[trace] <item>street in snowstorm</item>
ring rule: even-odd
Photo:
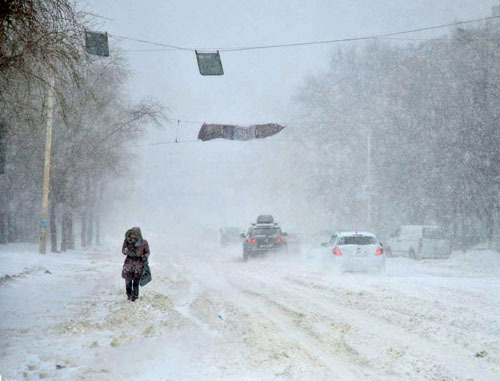
[[[134,304],[124,299],[121,278],[109,276],[121,265],[114,246],[56,255],[48,261],[32,257],[29,246],[13,253],[20,261],[8,272],[20,274],[0,285],[3,315],[1,330],[4,343],[1,365],[14,378],[107,379],[127,378],[176,380],[181,379],[381,379],[390,380],[413,379],[496,379],[500,368],[498,340],[499,332],[500,256],[495,252],[481,250],[455,253],[450,259],[416,262],[407,258],[395,258],[387,263],[386,274],[352,273],[340,275],[337,269],[298,253],[263,257],[244,263],[237,247],[220,248],[213,240],[202,243],[175,246],[158,243],[155,252],[168,254],[152,257],[153,282],[142,290],[141,298]],[[1,261],[9,261],[2,249]]]
[[[382,0],[374,2],[333,1],[128,1],[10,0],[0,7],[0,322],[0,380],[64,380],[500,380],[500,2],[496,0]]]

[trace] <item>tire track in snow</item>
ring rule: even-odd
[[[196,317],[195,323],[213,331],[218,330],[218,339],[237,340],[253,348],[254,353],[250,361],[255,361],[255,366],[262,366],[262,362],[266,362],[265,367],[271,370],[281,363],[280,359],[285,355],[288,365],[282,372],[274,372],[276,377],[296,375],[293,379],[304,379],[296,374],[309,375],[320,373],[324,374],[319,378],[350,380],[356,380],[365,378],[366,374],[348,366],[332,351],[318,344],[316,338],[307,332],[297,328],[292,319],[282,311],[276,311],[276,306],[265,306],[262,301],[256,300],[254,295],[233,285],[232,279],[233,275],[239,278],[240,262],[236,263],[236,271],[221,273],[221,269],[216,265],[209,265],[210,269],[205,268],[208,264],[204,263],[203,273],[208,272],[217,276],[218,281],[212,284],[194,268],[190,266],[185,261],[184,266],[177,266],[177,274],[171,274],[178,279],[185,277],[191,280],[191,288],[198,291],[189,298],[191,302],[187,305],[188,298],[179,299],[176,304],[181,303],[185,314]],[[227,322],[231,329],[221,331],[220,322],[213,318],[217,308],[231,312]],[[219,288],[224,282],[229,288],[221,292]],[[225,278],[222,282],[220,278]]]
[[[332,348],[328,348],[318,341],[318,337],[303,329],[298,322],[307,315],[301,313],[287,308],[280,304],[269,299],[263,294],[249,290],[240,289],[244,299],[243,304],[262,315],[274,323],[280,330],[280,334],[289,339],[293,340],[297,345],[319,361],[328,371],[331,377],[338,379],[357,380],[368,376],[368,374],[360,371],[359,364],[354,368],[350,366],[351,361],[348,362],[342,361],[346,356],[339,356],[343,351],[355,355],[351,348],[344,342],[339,342],[341,349]]]
[[[301,306],[308,311],[335,317],[355,328],[353,331],[366,337],[370,346],[377,347],[377,343],[391,343],[399,351],[412,352],[409,359],[412,363],[412,369],[421,371],[426,369],[431,372],[430,377],[448,377],[452,374],[456,374],[456,379],[460,379],[465,375],[476,377],[480,376],[490,380],[496,379],[496,372],[477,365],[472,367],[470,362],[477,361],[471,352],[455,345],[453,349],[450,349],[451,342],[440,343],[427,339],[396,324],[386,317],[367,314],[368,309],[359,302],[345,303],[349,299],[360,295],[354,292],[347,296],[341,293],[334,297],[313,291],[305,284],[300,287],[285,287],[271,291],[271,287],[266,287],[270,292],[265,294],[279,303],[283,304],[292,309]],[[295,301],[295,304],[290,305],[291,301]],[[441,370],[442,365],[447,367]],[[283,290],[288,290],[284,294]]]
[[[472,350],[464,349],[460,335],[467,329],[467,320],[457,320],[458,326],[449,326],[450,318],[454,311],[456,301],[437,303],[400,292],[384,282],[385,290],[366,290],[363,283],[357,284],[352,277],[341,278],[345,287],[334,289],[323,283],[325,279],[313,274],[292,268],[284,272],[281,264],[265,261],[244,263],[215,256],[208,261],[202,261],[203,271],[196,270],[198,262],[183,261],[184,269],[194,270],[189,274],[190,280],[207,286],[206,274],[229,283],[233,290],[220,289],[220,284],[208,285],[206,297],[219,300],[223,304],[233,305],[246,311],[245,321],[253,320],[256,326],[264,326],[269,321],[279,328],[280,333],[291,333],[290,338],[320,362],[328,364],[337,363],[337,370],[328,368],[328,373],[339,375],[339,368],[353,379],[409,379],[464,379],[470,376],[479,379],[495,379],[498,367],[493,359],[476,359]],[[321,324],[326,322],[338,326],[332,331],[348,330],[342,350],[335,352],[332,347],[340,344],[336,335],[322,337]],[[472,325],[482,316],[470,314],[467,318]],[[365,348],[371,348],[382,353],[371,354]],[[419,283],[419,279],[410,278],[412,282]],[[320,317],[320,322],[310,316]],[[470,300],[473,295],[466,294]],[[483,328],[476,328],[479,333]]]
[[[481,348],[488,347],[487,349],[492,355],[489,360],[500,371],[500,359],[495,354],[499,350],[498,341],[491,343],[491,335],[499,337],[498,320],[491,317],[485,318],[483,314],[476,313],[474,308],[462,305],[456,307],[454,302],[451,306],[442,302],[430,301],[425,299],[410,297],[395,290],[390,290],[390,297],[367,291],[356,292],[343,288],[338,287],[334,289],[325,285],[305,281],[300,278],[285,277],[284,279],[300,289],[316,292],[326,298],[333,300],[338,304],[358,310],[368,311],[374,316],[389,324],[399,322],[402,327],[434,345],[448,348],[452,345],[454,354],[460,353],[463,358],[467,359],[472,357],[476,348],[470,348],[474,345]],[[484,332],[489,330],[493,333],[486,335]],[[471,337],[475,342],[471,344]]]

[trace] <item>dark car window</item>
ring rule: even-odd
[[[443,229],[435,228],[424,228],[423,231],[423,238],[430,239],[447,239],[447,235],[445,231]]]
[[[370,245],[377,244],[377,242],[375,238],[367,236],[344,236],[346,237],[341,237],[338,242],[339,245]]]
[[[280,236],[282,233],[280,228],[273,227],[257,228],[252,228],[250,232],[250,237],[260,236],[264,235],[265,236]]]

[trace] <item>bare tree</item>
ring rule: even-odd
[[[97,236],[99,213],[97,206],[102,193],[98,196],[95,186],[105,191],[107,182],[121,174],[130,155],[124,147],[143,133],[148,126],[159,123],[163,114],[162,106],[148,100],[131,105],[123,88],[127,78],[124,61],[118,53],[105,60],[88,57],[83,48],[84,15],[76,12],[68,0],[11,0],[0,4],[0,119],[7,127],[4,136],[8,144],[6,173],[0,189],[5,198],[0,211],[0,237],[9,230],[16,231],[20,240],[36,240],[38,227],[33,215],[38,215],[41,195],[42,156],[44,144],[43,128],[44,123],[43,110],[47,93],[47,80],[54,77],[56,103],[54,125],[52,165],[50,221],[52,251],[56,251],[60,240],[62,251],[75,247],[75,228],[80,226],[82,246],[90,243],[95,230]],[[79,225],[75,218],[80,215],[83,219]],[[60,229],[62,237],[56,235]]]

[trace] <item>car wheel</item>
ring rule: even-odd
[[[243,259],[245,262],[248,261],[249,254],[246,252],[244,252],[243,255]]]

